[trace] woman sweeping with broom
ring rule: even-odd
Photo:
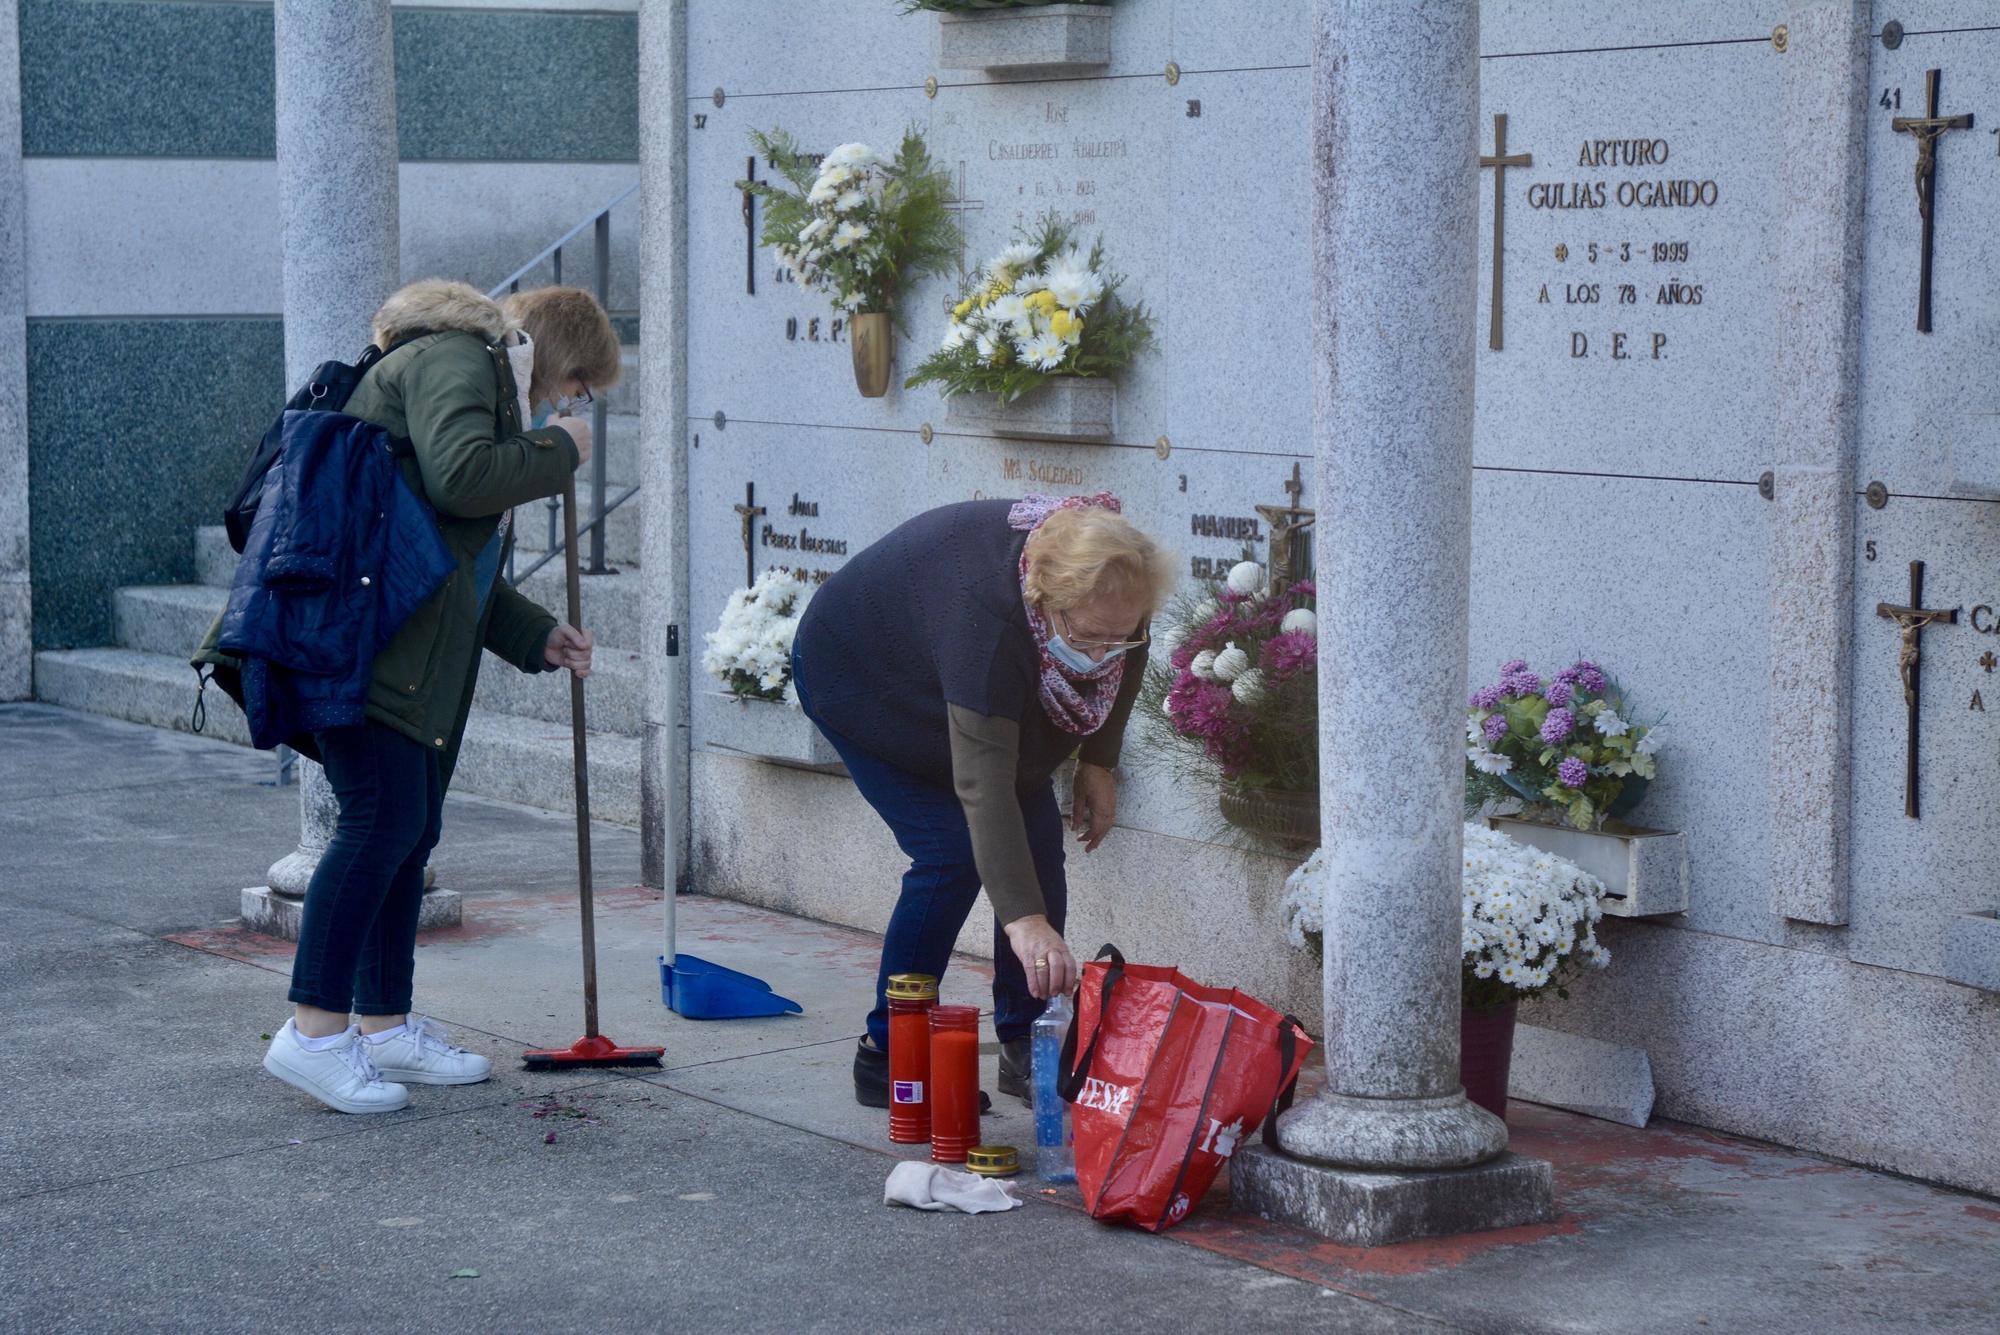
[[[407,1083],[465,1084],[488,1078],[490,1061],[452,1045],[434,1022],[411,1013],[415,940],[426,862],[440,835],[443,806],[475,688],[483,647],[526,673],[568,669],[580,679],[591,671],[592,639],[519,594],[502,578],[512,537],[509,513],[516,506],[561,493],[592,450],[589,423],[569,411],[617,381],[619,343],[606,313],[590,294],[574,288],[547,288],[511,295],[503,308],[464,283],[432,279],[412,284],[391,296],[374,318],[374,338],[385,354],[357,385],[343,410],[411,443],[402,478],[436,513],[437,528],[457,565],[440,590],[413,612],[375,658],[362,723],[300,737],[300,749],[318,756],[341,808],[336,829],[308,887],[289,997],[296,1008],[266,1050],[264,1069],[341,1112],[392,1111],[408,1104]],[[232,668],[213,631],[194,661]],[[531,430],[535,404],[552,403],[561,415]]]
[[[862,795],[885,821],[911,862],[886,934],[875,1000],[854,1061],[855,1098],[864,1105],[887,1108],[887,979],[904,972],[941,976],[982,884],[995,912],[995,1028],[1001,1043],[1000,1090],[1030,1099],[1029,1031],[1047,999],[1075,988],[1078,967],[1062,936],[1067,900],[1062,823],[1050,777],[1065,757],[1078,755],[1071,820],[1086,852],[1095,851],[1113,825],[1122,735],[1145,670],[1148,623],[1174,581],[1168,553],[1121,515],[1115,497],[1101,496],[964,502],[921,514],[853,558],[810,600],[793,644],[794,679],[803,709],[839,752]]]

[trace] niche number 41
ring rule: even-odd
[[[1892,88],[1884,87],[1877,104],[1883,109],[1890,110],[1901,110],[1901,92],[1900,87]]]

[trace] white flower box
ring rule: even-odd
[[[1023,7],[939,13],[939,68],[950,70],[976,69],[999,75],[1029,74],[1100,69],[1110,64],[1111,9],[1104,5],[1057,3]]]
[[[823,770],[842,770],[838,754],[802,710],[783,703],[737,697],[727,692],[704,692],[702,709],[703,739],[710,746],[775,762]]]
[[[1116,383],[1103,378],[1057,377],[1012,403],[1001,403],[996,394],[956,394],[946,398],[946,420],[954,426],[995,436],[1056,441],[1099,441],[1111,439],[1115,429]]]
[[[1606,916],[1643,917],[1686,912],[1689,900],[1689,875],[1685,833],[1628,827],[1620,831],[1590,831],[1508,817],[1492,817],[1489,824],[1515,840],[1569,860],[1604,882],[1607,893],[1602,905]]]

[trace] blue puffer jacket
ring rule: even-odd
[[[381,427],[345,413],[288,410],[283,417],[281,453],[270,468],[221,623],[218,648],[243,659],[242,694],[254,745],[263,749],[294,742],[305,733],[363,723],[375,656],[416,608],[436,593],[458,564],[439,533],[435,516],[402,479],[393,440]]]

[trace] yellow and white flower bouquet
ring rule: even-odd
[[[1152,321],[1143,304],[1125,304],[1117,296],[1121,278],[1105,269],[1101,239],[1087,255],[1074,245],[1069,228],[1050,219],[1035,237],[1014,242],[974,275],[954,311],[941,346],[906,380],[906,388],[937,382],[946,397],[966,393],[992,393],[1002,402],[1014,402],[1055,376],[1098,377],[1126,369],[1153,340]]]

